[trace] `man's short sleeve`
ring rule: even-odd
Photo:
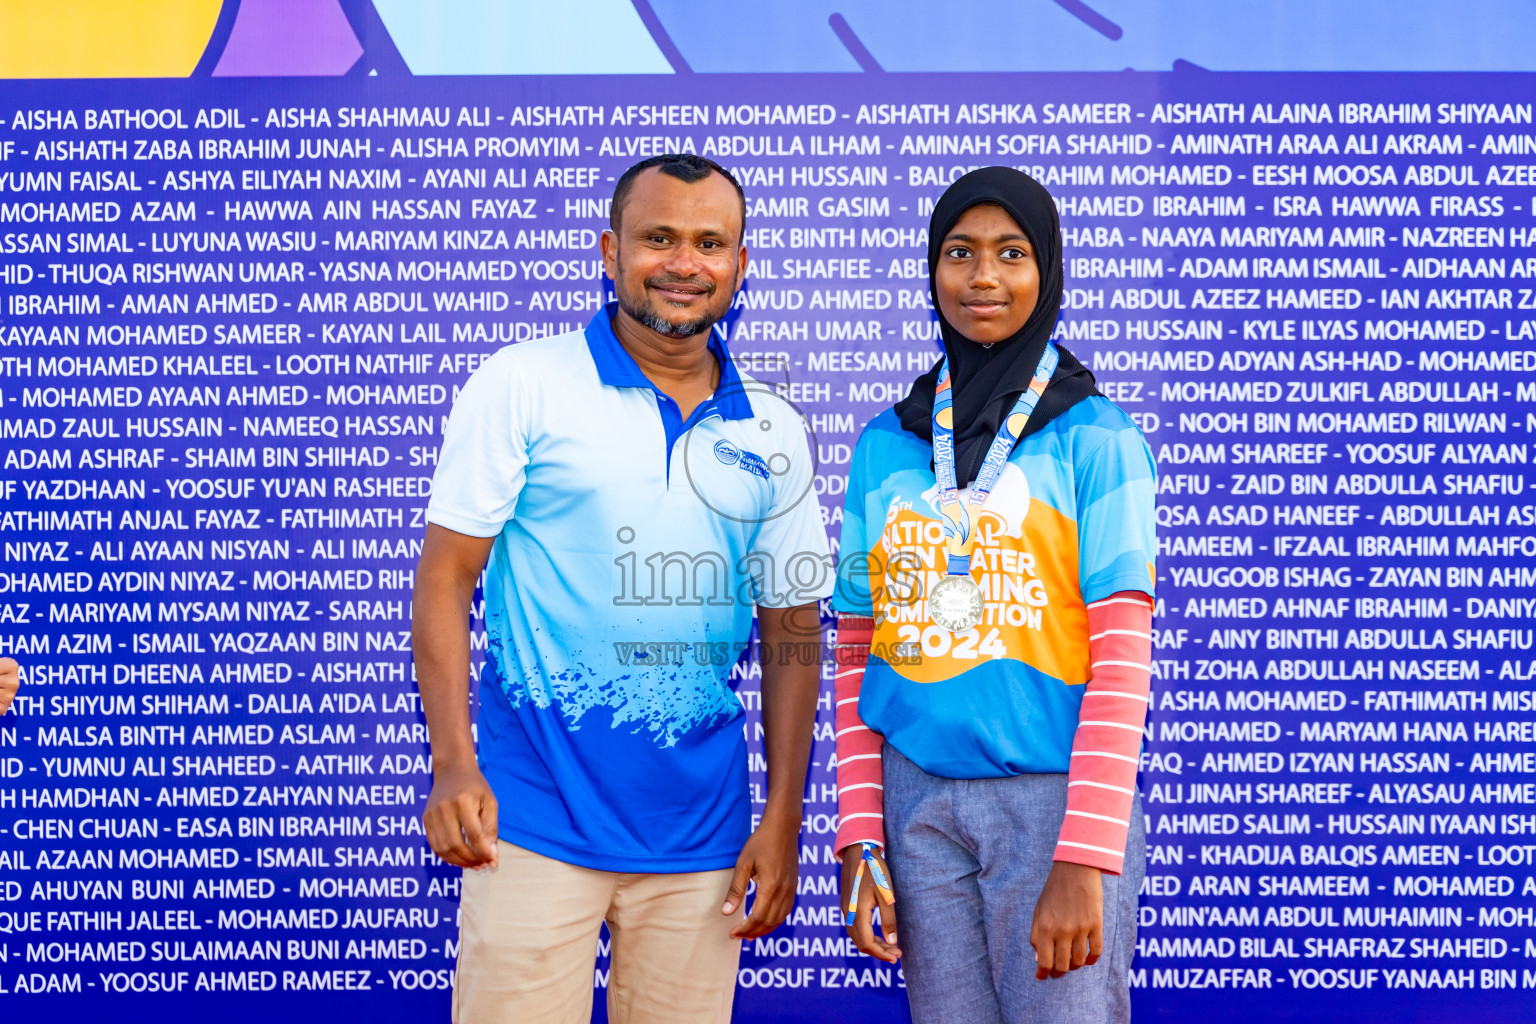
[[[816,602],[832,594],[833,587],[831,559],[820,507],[815,491],[814,465],[804,429],[797,414],[787,408],[780,414],[793,417],[793,428],[785,432],[777,448],[789,456],[789,464],[782,476],[774,479],[773,496],[766,520],[760,525],[747,559],[754,603],[760,607],[783,608]]]
[[[527,410],[520,401],[512,350],[508,348],[487,361],[469,379],[453,404],[433,481],[433,490],[426,514],[428,522],[474,537],[495,537],[513,516],[528,462]]]
[[[840,613],[858,616],[872,616],[873,612],[869,575],[869,561],[872,556],[871,539],[866,526],[867,474],[865,467],[867,446],[862,443],[856,445],[851,461],[849,478],[846,490],[838,554],[836,590],[833,596],[833,608]]]
[[[1077,469],[1077,496],[1079,516],[1080,589],[1085,602],[1094,602],[1120,591],[1138,591],[1155,597],[1155,465],[1145,440],[1134,426],[1126,426],[1112,432]]]

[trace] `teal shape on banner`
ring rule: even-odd
[[[375,0],[375,8],[409,69],[415,75],[580,74],[631,74],[672,73],[674,68],[629,0],[565,0],[556,4],[541,0],[436,0],[430,4],[412,0]],[[720,12],[711,17],[731,17],[730,13]]]

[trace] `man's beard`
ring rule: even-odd
[[[616,288],[615,293],[619,307],[624,313],[662,336],[675,339],[683,339],[695,336],[708,330],[724,316],[724,311],[718,314],[708,311],[692,319],[677,323],[667,320],[647,298],[638,303],[632,302],[625,290]],[[693,284],[704,284],[707,289],[706,295],[712,296],[715,290],[706,283],[690,279],[667,276],[648,279],[644,284],[647,289],[651,286],[682,283]]]
[[[719,318],[709,314],[678,323],[674,323],[663,318],[660,313],[648,305],[640,309],[625,309],[627,313],[635,319],[660,335],[675,339],[683,339],[695,336],[711,328]]]

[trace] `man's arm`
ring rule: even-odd
[[[497,865],[497,802],[477,763],[469,715],[470,613],[475,586],[495,539],[472,537],[429,523],[415,578],[412,611],[412,641],[418,685],[430,735],[434,782],[422,820],[433,851],[446,862],[467,868]]]
[[[758,608],[762,670],[761,699],[769,790],[761,823],[743,848],[721,913],[731,915],[745,898],[749,879],[756,878],[757,895],[750,915],[733,929],[731,937],[746,939],[765,935],[784,921],[793,905],[798,882],[798,837],[803,815],[803,797],[820,688],[821,630],[818,604],[813,603],[787,608]]]
[[[19,665],[15,660],[8,657],[0,658],[0,715],[4,715],[8,710],[19,687]]]

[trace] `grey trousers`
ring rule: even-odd
[[[928,775],[887,743],[884,754],[884,810],[889,862],[897,895],[898,937],[914,1024],[1122,1024],[1130,1019],[1128,973],[1135,950],[1137,897],[1144,873],[1144,829],[1139,797],[1133,807],[1124,875],[1103,875],[1104,953],[1099,962],[1056,979],[1037,981],[1030,937],[1034,908],[1052,864],[1053,853],[1066,806],[1067,775],[1035,774],[1000,779],[954,780]]]

